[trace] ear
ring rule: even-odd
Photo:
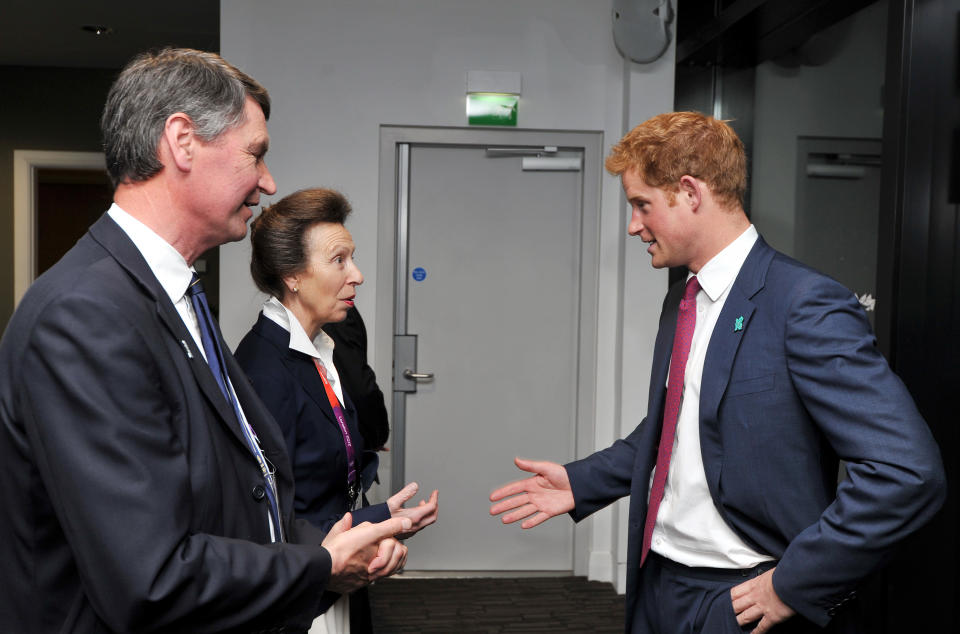
[[[689,205],[692,211],[696,211],[699,207],[702,201],[703,193],[702,189],[703,185],[699,180],[689,175],[685,175],[681,177],[679,184],[679,195],[682,201]]]
[[[299,290],[300,283],[299,282],[298,276],[294,275],[283,277],[283,281],[287,291],[288,295],[296,294]]]
[[[170,158],[171,166],[181,171],[187,172],[191,170],[197,147],[198,138],[195,133],[195,126],[191,118],[182,112],[171,114],[166,120],[161,141],[161,158],[165,152]]]

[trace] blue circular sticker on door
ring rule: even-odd
[[[419,282],[424,280],[427,274],[425,269],[421,267],[417,267],[412,270],[412,276],[414,280]]]

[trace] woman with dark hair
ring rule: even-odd
[[[251,224],[251,273],[258,288],[269,295],[256,324],[241,342],[234,354],[283,431],[293,469],[295,484],[294,512],[326,530],[349,511],[355,525],[365,521],[378,522],[397,515],[410,518],[413,525],[409,536],[436,520],[439,494],[435,490],[428,500],[408,509],[402,506],[417,493],[417,483],[410,483],[384,503],[368,506],[364,494],[374,480],[378,463],[377,452],[365,448],[350,395],[343,391],[339,372],[333,362],[333,342],[322,330],[324,325],[344,320],[363,278],[353,259],[354,243],[343,223],[351,209],[343,195],[331,189],[316,188],[297,191],[267,208]],[[340,600],[315,622],[311,632],[371,632],[369,604],[364,590]]]

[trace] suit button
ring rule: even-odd
[[[265,489],[262,485],[255,485],[252,490],[252,495],[253,499],[259,502],[264,498],[266,494]]]
[[[827,610],[827,615],[832,618],[836,615],[837,611],[836,607],[832,607]]]

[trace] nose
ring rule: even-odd
[[[364,277],[362,273],[351,258],[352,269],[349,278],[347,282],[355,286],[361,285],[364,281]]]
[[[643,223],[638,214],[634,213],[631,217],[627,230],[629,235],[634,236],[639,236],[644,228]]]
[[[268,195],[272,195],[276,193],[277,189],[275,182],[265,162],[261,162],[261,171],[258,186],[262,192]]]

